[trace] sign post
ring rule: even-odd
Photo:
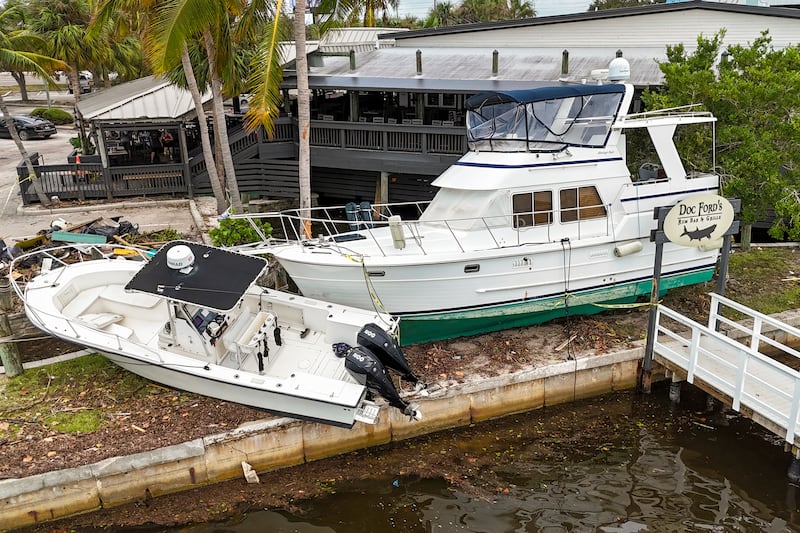
[[[659,297],[664,244],[669,241],[682,246],[701,247],[706,249],[723,248],[717,287],[717,293],[723,294],[728,265],[731,235],[737,232],[739,227],[738,221],[734,222],[735,215],[739,210],[741,201],[737,199],[730,201],[720,196],[708,193],[691,196],[671,207],[659,207],[654,210],[654,217],[657,221],[657,228],[651,231],[650,241],[655,243],[654,273],[653,277],[644,357],[638,379],[638,386],[641,391],[650,394],[651,388],[654,346],[656,337],[657,307]]]

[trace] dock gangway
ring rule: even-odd
[[[800,339],[800,329],[758,312],[720,295],[712,293],[708,325],[702,325],[663,305],[657,305],[654,360],[678,375],[685,375],[687,380],[780,437],[796,448],[800,448],[798,416],[800,412],[800,373],[791,366],[800,367],[800,353],[790,345]],[[739,316],[734,319],[723,316],[724,310],[733,310],[727,314]]]

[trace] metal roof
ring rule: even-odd
[[[78,111],[84,120],[94,121],[103,120],[132,120],[140,118],[156,119],[183,119],[192,118],[195,112],[194,105],[190,92],[175,85],[163,78],[149,76],[114,86],[81,98],[77,106]],[[203,95],[203,103],[211,100],[211,91]]]
[[[335,28],[327,30],[319,42],[319,50],[322,52],[349,52],[350,50],[361,51],[369,51],[380,47],[393,46],[393,41],[391,36],[399,32],[407,32],[408,30],[404,28],[384,28],[364,27],[362,28]]]
[[[607,68],[608,64],[616,55],[616,49],[569,49],[568,74],[562,74],[562,48],[443,48],[421,48],[422,74],[417,75],[416,48],[389,48],[356,54],[356,69],[351,71],[348,57],[324,57],[323,66],[310,68],[309,81],[312,88],[381,91],[440,92],[473,93],[483,91],[522,89],[563,81],[573,83],[592,83],[593,72]],[[631,66],[631,83],[640,86],[660,84],[663,78],[657,60],[666,60],[664,49],[652,49],[642,48],[625,55]],[[498,66],[496,75],[492,70],[493,51],[498,51]]]
[[[570,22],[616,18],[656,13],[690,11],[699,9],[711,11],[736,13],[787,18],[800,18],[800,10],[789,7],[764,7],[699,0],[688,0],[690,1],[653,4],[633,7],[591,11],[544,17],[456,25],[414,30],[391,36],[379,36],[378,39],[391,38],[398,41],[422,37],[512,28],[529,27]]]

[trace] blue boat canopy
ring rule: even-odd
[[[486,105],[493,105],[507,103],[515,103],[524,104],[542,101],[566,98],[604,94],[625,93],[625,86],[621,84],[610,84],[608,85],[571,85],[544,87],[531,89],[479,93],[467,99],[464,106],[469,110],[474,110]]]

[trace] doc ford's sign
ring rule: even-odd
[[[674,206],[665,217],[663,229],[666,236],[671,242],[681,245],[694,247],[710,245],[713,241],[718,241],[729,229],[734,219],[734,209],[728,200],[718,195],[712,194],[698,194],[685,199]]]

